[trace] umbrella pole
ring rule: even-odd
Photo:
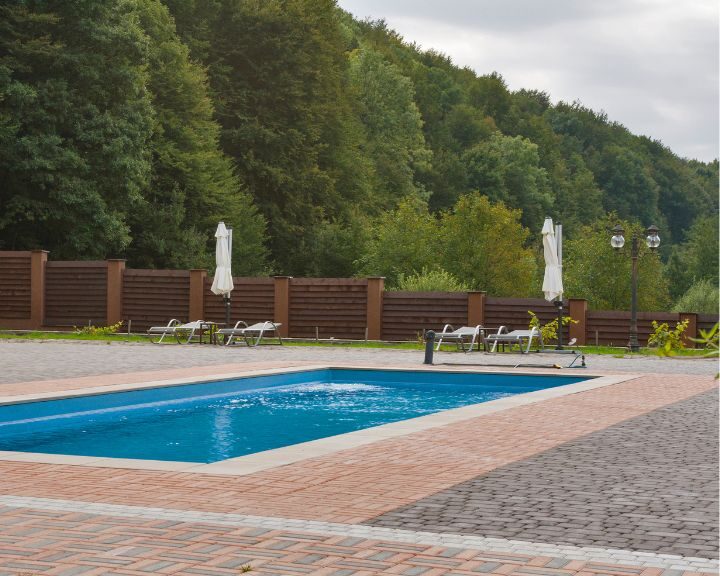
[[[231,305],[231,300],[229,294],[224,295],[225,303],[225,323],[226,327],[230,327]]]
[[[555,303],[557,307],[558,311],[558,322],[557,339],[557,343],[556,350],[563,350],[562,342],[563,342],[562,336],[563,324],[562,326],[563,312],[563,306],[562,295]]]

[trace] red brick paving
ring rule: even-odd
[[[509,463],[526,458],[578,437],[710,389],[717,383],[709,376],[647,375],[623,383],[525,406],[328,455],[240,477],[0,461],[1,492],[6,494],[147,506],[267,515],[348,523],[358,523]]]
[[[717,384],[710,376],[647,375],[620,384],[521,407],[241,477],[220,476],[0,461],[0,492],[6,494],[122,504],[265,515],[353,523],[360,522],[506,464],[537,454],[570,440],[713,388]],[[33,510],[5,509],[0,516],[0,573],[47,574],[61,576],[106,574],[141,575],[152,573],[186,576],[238,575],[243,565],[251,565],[254,574],[300,574],[360,576],[400,574],[428,576],[486,574],[516,576],[661,576],[663,569],[623,567],[518,555],[509,556],[476,551],[272,531],[264,533],[254,529]],[[202,376],[256,367],[245,364],[101,377],[33,383],[32,391],[39,392],[193,375]],[[28,384],[0,384],[0,395],[28,393]],[[687,571],[684,576],[700,576]]]
[[[505,576],[661,576],[663,569],[601,564],[577,560],[560,560],[549,557],[494,553],[459,548],[390,542],[357,538],[159,520],[147,520],[25,509],[5,509],[0,515],[0,572],[56,576],[113,574],[124,575],[171,574],[177,576],[228,576],[240,573],[243,567],[251,567],[251,574],[299,574],[357,576],[385,575],[466,576],[482,574]],[[699,576],[703,573],[686,571],[683,576]]]

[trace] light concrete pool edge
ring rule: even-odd
[[[370,428],[207,464],[200,464],[196,462],[166,461],[5,451],[0,453],[0,460],[22,462],[143,470],[172,471],[184,473],[242,476],[362,446],[380,441],[480,417],[517,407],[609,386],[638,378],[641,374],[606,375],[583,373],[589,380],[516,395],[483,403],[471,405]],[[403,367],[339,365],[308,365],[300,367],[273,368],[220,374],[210,376],[141,382],[8,397],[0,397],[0,405],[69,398],[74,397],[216,381],[236,378],[331,369],[415,371],[491,374],[512,374],[565,376],[553,371],[538,370],[528,371],[439,369],[427,367]]]

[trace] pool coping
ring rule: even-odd
[[[0,461],[5,461],[158,471],[172,471],[181,473],[238,476],[247,475],[309,459],[323,456],[381,441],[464,421],[514,408],[621,383],[638,378],[643,374],[602,375],[595,373],[582,373],[590,380],[515,395],[478,404],[474,404],[387,424],[210,463],[134,459],[25,452],[0,451]],[[548,370],[488,370],[430,367],[397,367],[317,364],[294,367],[259,369],[205,376],[109,385],[41,393],[0,397],[0,406],[37,401],[56,400],[77,397],[218,381],[246,377],[336,369],[436,372],[491,374],[571,376]]]

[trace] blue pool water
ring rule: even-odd
[[[99,395],[59,400],[0,406],[0,450],[143,459],[187,461],[207,463],[348,432],[531,391],[578,382],[587,378],[429,372],[328,369]]]

